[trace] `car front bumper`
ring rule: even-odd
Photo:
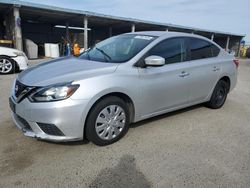
[[[28,68],[28,60],[26,56],[16,56],[18,57],[13,57],[12,59],[17,62],[18,66],[19,66],[19,70],[24,70]]]
[[[12,96],[10,99],[10,104],[12,111],[12,118],[16,126],[23,132],[25,136],[32,137],[39,139],[57,142],[74,141],[83,139],[83,135],[85,118],[87,115],[87,111],[85,107],[87,106],[88,102],[87,100],[75,100],[69,99],[61,101],[54,102],[40,103],[34,103],[30,102],[27,98],[20,102],[21,103],[16,103]],[[41,125],[46,125],[46,130],[45,128]]]

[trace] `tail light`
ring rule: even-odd
[[[237,69],[240,63],[238,59],[234,59],[233,61],[236,66]]]

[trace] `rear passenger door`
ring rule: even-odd
[[[188,49],[189,53],[189,67],[187,68],[187,72],[190,73],[189,82],[190,98],[190,102],[196,102],[204,100],[209,94],[212,90],[215,84],[219,77],[221,67],[217,57],[220,51],[220,49],[216,46],[208,41],[202,39],[196,38],[187,38]]]

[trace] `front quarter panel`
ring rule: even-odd
[[[71,98],[75,100],[87,100],[89,101],[87,106],[85,110],[84,111],[85,115],[82,116],[86,116],[86,115],[91,108],[95,103],[97,101],[102,97],[109,94],[114,93],[122,93],[130,97],[134,104],[135,110],[135,119],[137,119],[137,112],[136,103],[138,103],[139,94],[138,91],[139,91],[138,86],[138,69],[135,67],[129,67],[131,68],[126,67],[126,69],[121,66],[119,66],[115,72],[110,74],[102,75],[82,80],[74,82],[74,84],[79,84],[80,86],[78,90],[73,94]],[[82,120],[85,122],[85,119]]]

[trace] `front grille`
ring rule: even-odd
[[[37,123],[38,125],[42,130],[44,132],[47,134],[57,136],[64,136],[64,135],[60,129],[59,129],[53,124]]]
[[[17,100],[17,103],[21,102],[24,98],[28,96],[31,92],[35,90],[35,87],[27,86],[23,84],[17,80],[15,86],[15,96]]]
[[[28,86],[27,86],[23,84],[17,80],[15,86],[15,95],[17,99],[21,94]]]
[[[32,130],[29,124],[26,120],[21,117],[17,115],[16,116],[18,120],[19,121],[20,121],[23,127],[21,128],[25,128],[24,129],[32,131]]]

